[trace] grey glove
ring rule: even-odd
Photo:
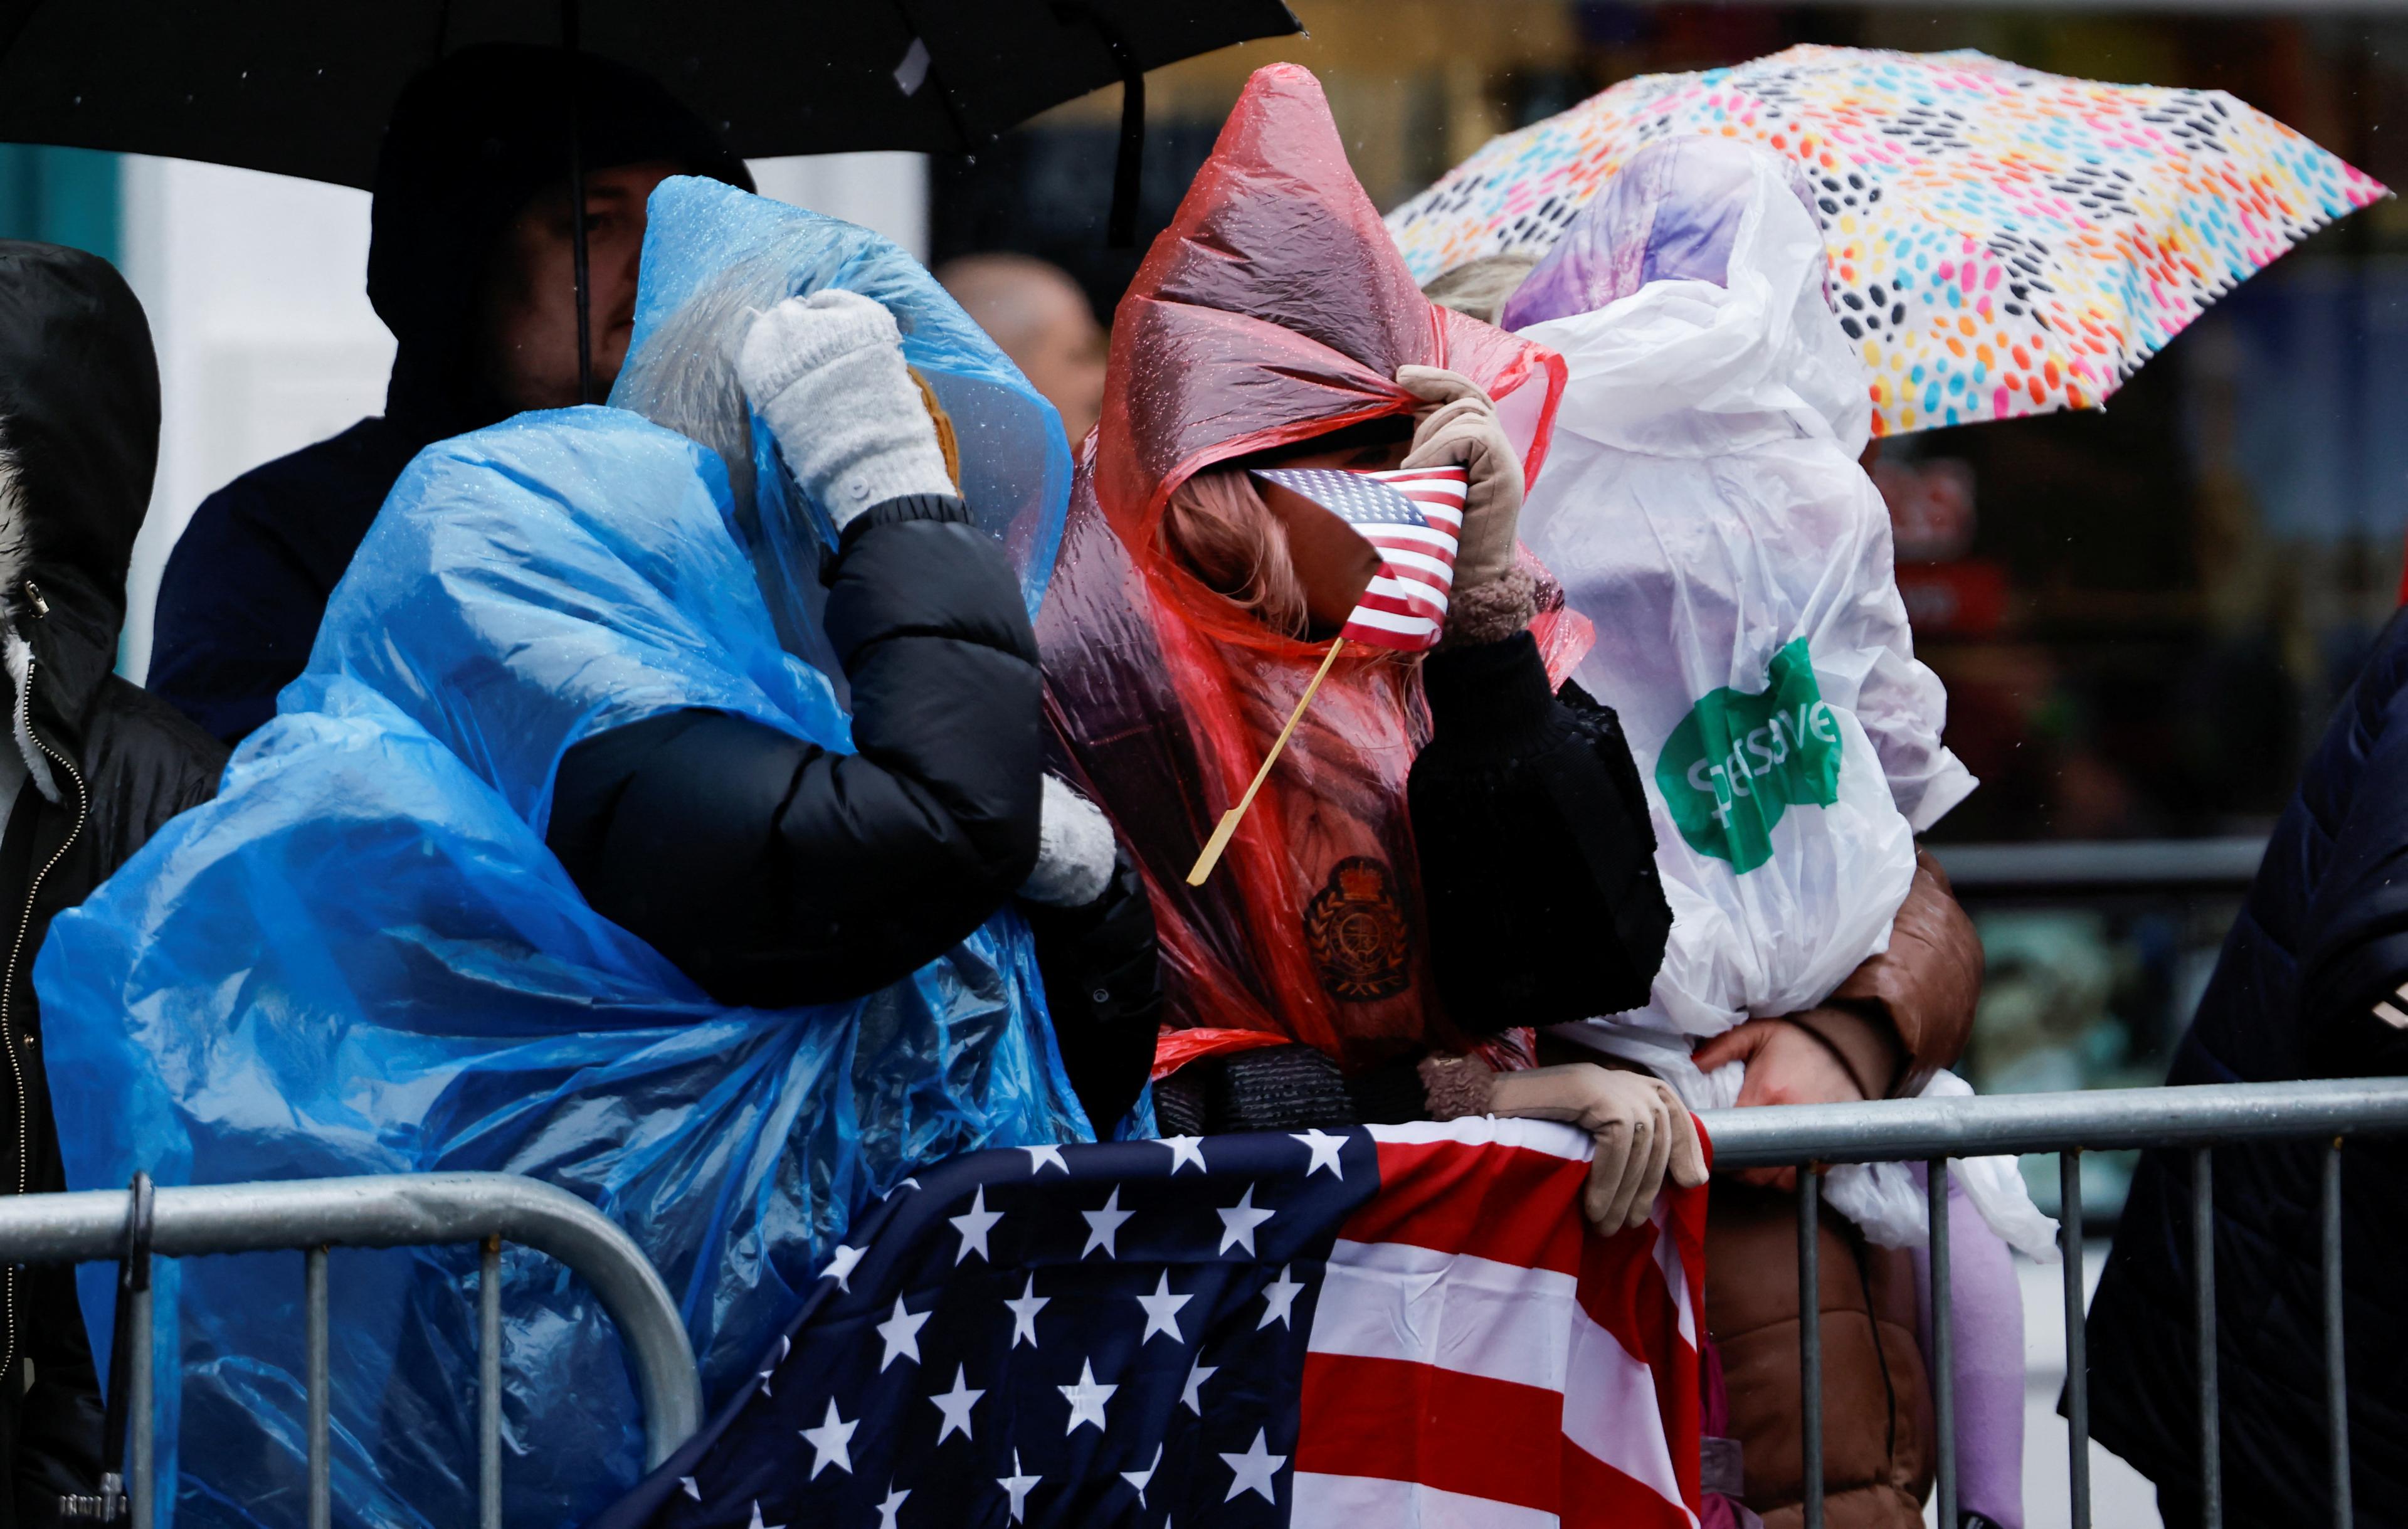
[[[1483,1113],[1499,1117],[1551,1119],[1574,1124],[1592,1136],[1594,1151],[1583,1209],[1599,1233],[1609,1234],[1646,1222],[1668,1176],[1676,1187],[1690,1188],[1706,1182],[1706,1167],[1694,1119],[1669,1086],[1649,1075],[1584,1062],[1499,1074],[1470,1058],[1429,1058],[1420,1065],[1433,1115],[1441,1119]]]
[[[1051,906],[1078,909],[1095,902],[1109,886],[1115,867],[1116,844],[1111,823],[1098,808],[1062,780],[1049,772],[1043,776],[1040,813],[1040,841],[1038,863],[1020,888],[1020,896]]]
[[[796,482],[824,509],[838,530],[859,514],[886,500],[912,495],[951,496],[955,492],[932,420],[902,355],[897,325],[884,306],[854,292],[830,289],[786,299],[753,320],[737,357],[738,379],[752,406],[768,424]]]

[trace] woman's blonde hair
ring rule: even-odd
[[[1241,469],[1221,469],[1196,474],[1174,489],[1168,501],[1159,535],[1165,551],[1206,585],[1233,602],[1278,635],[1300,640],[1308,634],[1309,619],[1304,587],[1293,566],[1286,532]]]

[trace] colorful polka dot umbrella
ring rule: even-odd
[[[1555,117],[1496,139],[1387,218],[1415,276],[1424,281],[1479,255],[1543,252],[1634,151],[1670,135],[1720,134],[1756,142],[1796,159],[1810,177],[1831,259],[1830,297],[1869,368],[1878,435],[2098,405],[2207,305],[2327,223],[2388,195],[2383,186],[2286,126],[2224,93],[2100,83],[2038,72],[1968,50],[1924,55],[1803,45],[1731,68],[1631,79]]]

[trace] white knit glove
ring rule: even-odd
[[[1082,908],[1100,897],[1110,884],[1117,856],[1111,825],[1099,809],[1054,774],[1044,775],[1040,813],[1040,844],[1038,863],[1020,889],[1020,895],[1033,902],[1061,908]]]
[[[753,408],[767,422],[796,480],[826,512],[838,531],[858,515],[886,500],[911,495],[951,496],[955,493],[933,424],[902,356],[898,327],[884,306],[854,292],[828,289],[784,300],[754,319],[742,342],[737,363],[739,381]]]

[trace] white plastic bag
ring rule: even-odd
[[[1940,742],[1946,700],[1940,681],[1914,658],[1883,500],[1857,461],[1870,432],[1869,378],[1824,296],[1825,242],[1784,159],[1724,139],[1661,143],[1640,154],[1565,238],[1585,241],[1597,307],[1521,328],[1562,353],[1570,370],[1546,471],[1531,488],[1522,533],[1598,633],[1577,683],[1617,711],[1649,794],[1673,932],[1649,1006],[1614,1026],[1708,1038],[1752,1016],[1779,1016],[1816,1004],[1885,941],[1914,873],[1914,836],[1970,793],[1975,782]],[[1513,302],[1538,290],[1576,307],[1581,292],[1542,265]]]

